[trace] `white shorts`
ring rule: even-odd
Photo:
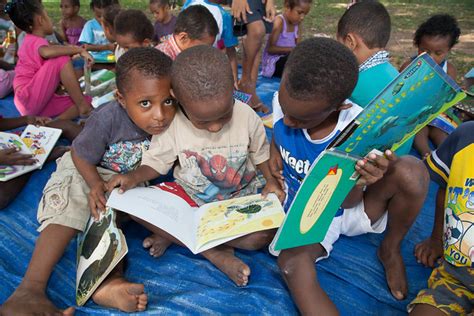
[[[362,200],[359,204],[352,208],[348,209],[344,209],[342,214],[334,218],[323,241],[321,243],[326,252],[326,255],[316,259],[317,262],[328,257],[333,249],[333,244],[338,240],[340,235],[351,236],[355,236],[370,233],[380,233],[384,232],[387,224],[387,211],[371,226],[371,221],[365,212],[364,202]],[[270,245],[269,251],[273,256],[278,256],[280,251],[274,250]]]

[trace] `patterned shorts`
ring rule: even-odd
[[[428,281],[428,289],[421,290],[416,297],[408,306],[408,311],[411,311],[415,306],[415,304],[425,304],[433,306],[437,308],[448,315],[465,315],[473,312],[474,300],[474,269],[469,267],[456,267],[444,261],[441,265],[434,269]]]

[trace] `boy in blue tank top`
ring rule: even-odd
[[[281,251],[278,260],[279,267],[297,306],[302,314],[337,315],[337,309],[319,285],[317,280],[314,261],[328,256],[339,235],[355,236],[369,232],[380,233],[387,229],[384,239],[379,247],[377,254],[385,270],[388,286],[394,297],[400,300],[407,295],[407,284],[404,265],[400,252],[400,244],[422,206],[428,188],[429,176],[421,161],[411,156],[397,157],[388,150],[384,157],[371,154],[368,158],[370,163],[360,160],[355,168],[361,175],[360,180],[344,201],[323,242]],[[278,95],[274,100],[274,119],[273,140],[271,148],[271,163],[272,173],[286,189],[287,195],[285,209],[289,207],[310,166],[317,157],[351,120],[362,110],[359,106],[345,100],[350,96],[356,84],[358,75],[356,59],[349,49],[334,40],[323,38],[313,38],[304,41],[297,45],[290,55],[284,71]]]

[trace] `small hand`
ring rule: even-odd
[[[438,258],[442,257],[443,251],[443,244],[441,240],[430,237],[429,238],[417,244],[414,251],[417,262],[422,264],[425,266],[433,268]]]
[[[80,53],[80,56],[84,58],[85,61],[87,66],[89,67],[94,63],[94,59],[90,53],[84,48]]]
[[[269,167],[272,175],[282,188],[284,188],[283,166],[283,162],[280,155],[274,155],[272,154],[270,159],[269,162]]]
[[[5,149],[1,149],[0,152],[0,165],[32,165],[34,164],[38,161],[32,157],[34,157],[34,155],[27,154],[23,154],[18,152],[20,150],[16,147],[12,147],[12,148]]]
[[[105,207],[106,203],[105,193],[107,190],[107,186],[105,182],[103,181],[98,181],[97,183],[90,188],[90,191],[88,196],[91,215],[95,220],[99,220],[99,212],[101,212],[105,211]]]
[[[265,7],[266,15],[263,19],[268,22],[271,23],[274,21],[276,15],[276,11],[273,0],[266,0]]]
[[[251,11],[249,6],[247,0],[234,0],[232,3],[231,12],[232,16],[239,22],[247,23],[247,13],[249,14],[253,14],[253,12]]]
[[[356,185],[361,186],[367,186],[372,184],[382,179],[388,168],[389,164],[397,159],[396,155],[389,150],[385,151],[385,156],[377,155],[373,153],[369,154],[367,158],[362,160],[358,161],[355,167],[356,171],[361,175]]]
[[[27,124],[38,125],[43,126],[52,121],[52,119],[48,117],[32,116],[27,116]]]
[[[275,179],[269,179],[266,184],[261,193],[264,199],[265,198],[266,198],[269,193],[273,193],[277,196],[281,203],[283,203],[286,195],[282,188],[279,184]]]
[[[124,193],[124,192],[137,186],[138,183],[135,180],[132,175],[115,175],[108,181],[107,185],[107,189],[110,193],[114,188],[119,187],[118,193]]]

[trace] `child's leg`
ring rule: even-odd
[[[283,250],[278,257],[278,264],[283,277],[289,289],[294,301],[302,315],[339,315],[336,307],[318,283],[315,265],[315,260],[320,257],[324,256],[326,253],[320,243],[306,246]]]
[[[85,115],[89,114],[92,109],[91,105],[89,100],[85,98],[82,92],[78,81],[71,61],[65,64],[60,73],[61,79],[61,83],[63,84],[69,95],[72,99],[78,110],[80,115]],[[72,119],[69,117],[59,117],[65,119]]]
[[[378,256],[384,266],[387,282],[393,296],[400,300],[405,298],[407,293],[407,284],[403,259],[400,253],[400,246],[401,242],[416,218],[423,204],[428,190],[429,180],[429,176],[427,171],[422,162],[411,156],[403,156],[389,166],[388,171],[381,180],[368,187],[364,195],[364,201],[365,211],[373,224],[388,210],[388,215],[387,228],[385,237],[378,249]]]
[[[440,129],[435,127],[429,126],[429,137],[433,143],[436,147],[437,148],[441,145],[448,136],[448,134],[444,132],[444,131]]]
[[[433,306],[426,304],[419,304],[414,307],[414,309],[408,314],[411,316],[424,316],[422,315],[429,316],[445,316],[446,314],[440,310]]]
[[[62,136],[72,142],[75,138],[82,130],[82,126],[73,122],[74,121],[68,120],[62,120],[58,119],[60,120],[54,120],[48,123],[46,126],[54,128],[57,128],[62,130]]]
[[[431,149],[429,145],[429,128],[430,127],[426,126],[420,130],[415,136],[413,146],[421,156],[423,158],[424,158],[431,153]]]
[[[253,233],[249,234],[236,239],[230,241],[225,244],[234,248],[252,251],[259,250],[266,246],[270,244],[276,232],[276,229],[272,229],[268,230],[260,231]]]
[[[26,272],[22,281],[15,291],[3,305],[0,311],[0,315],[32,315],[40,312],[46,314],[60,313],[61,312],[48,298],[45,293],[47,284],[55,265],[62,256],[69,243],[74,237],[78,231],[72,228],[60,225],[52,224],[46,227],[41,233],[36,243],[34,251]],[[70,307],[63,312],[66,316],[74,314],[74,307]]]
[[[21,176],[17,177],[5,182],[0,182],[0,210],[6,208],[16,197],[21,191],[28,181],[32,173],[28,173]]]

